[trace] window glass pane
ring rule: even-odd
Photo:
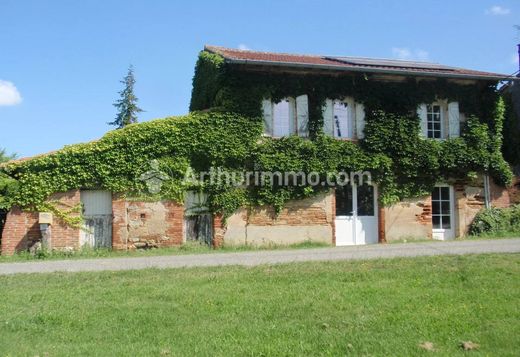
[[[334,130],[334,136],[340,138],[347,138],[351,137],[349,127],[350,127],[348,105],[346,103],[339,101],[334,101],[333,112],[334,124],[333,122]]]
[[[441,227],[440,224],[440,216],[432,216],[432,219],[433,229],[439,229]]]
[[[435,187],[433,190],[432,195],[432,200],[439,200],[440,198],[440,194],[439,196],[440,189],[439,187]]]
[[[440,132],[439,131],[435,131],[434,134],[434,136],[432,137],[437,138],[441,138]]]
[[[451,227],[451,219],[450,215],[443,215],[442,218],[442,228],[445,229],[450,229]]]
[[[448,201],[450,200],[449,187],[441,187],[441,199],[444,200]]]
[[[438,214],[442,213],[440,211],[440,202],[438,201],[433,201],[432,199],[432,214]]]
[[[278,137],[287,136],[291,133],[289,131],[290,111],[290,104],[288,100],[285,99],[280,102],[273,105],[273,122],[274,126],[273,131],[273,135]]]
[[[450,202],[448,201],[443,201],[442,203],[442,207],[441,207],[443,215],[444,214],[449,214],[450,212]]]
[[[357,216],[374,216],[375,212],[374,211],[374,187],[366,184],[357,187]]]
[[[336,216],[353,216],[353,206],[352,185],[346,185],[341,187],[336,187],[335,193],[336,199]]]

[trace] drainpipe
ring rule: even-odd
[[[489,176],[488,174],[484,174],[483,178],[484,184],[484,194],[485,208],[488,209],[490,208],[490,189]]]

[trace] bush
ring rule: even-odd
[[[487,234],[516,232],[520,233],[520,205],[516,205],[509,208],[497,208],[493,207],[481,210],[475,217],[469,229],[470,235],[478,235]]]

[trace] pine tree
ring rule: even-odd
[[[135,78],[134,75],[133,67],[131,64],[129,68],[127,74],[121,82],[125,87],[122,91],[118,92],[121,98],[116,101],[113,105],[118,109],[118,113],[114,121],[107,124],[112,125],[117,126],[117,129],[122,128],[127,125],[137,122],[137,113],[144,111],[137,106],[138,98],[135,96],[134,91]]]

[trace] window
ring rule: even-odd
[[[273,136],[278,137],[287,136],[291,134],[290,125],[291,120],[295,121],[291,114],[295,112],[291,109],[291,103],[288,99],[284,99],[278,103],[273,104]]]
[[[442,120],[443,122],[442,113],[442,109],[440,105],[435,104],[431,104],[426,106],[427,130],[427,137],[432,138],[439,139],[443,137],[442,133],[443,129]]]
[[[365,183],[365,184],[361,185],[357,187],[357,216],[375,216],[374,197],[374,186],[369,185]]]
[[[353,216],[353,194],[352,185],[348,184],[344,186],[338,186],[335,191],[336,201],[336,216]]]
[[[302,95],[295,98],[285,98],[276,103],[266,99],[262,103],[264,119],[264,131],[267,136],[281,137],[291,135],[298,135],[304,137],[308,137],[308,99],[306,95]]]
[[[342,100],[335,100],[327,99],[323,108],[323,130],[325,134],[336,138],[347,139],[353,139],[355,136],[355,127],[357,130],[357,138],[363,138],[364,118],[364,108],[362,104],[355,102],[353,98],[346,98]]]
[[[334,137],[341,138],[352,138],[351,128],[351,124],[352,120],[351,115],[349,112],[349,106],[347,102],[339,101],[334,101],[333,110],[333,127]]]
[[[432,193],[432,219],[433,229],[451,229],[451,208],[450,187],[446,186],[442,186],[440,187],[435,187]]]

